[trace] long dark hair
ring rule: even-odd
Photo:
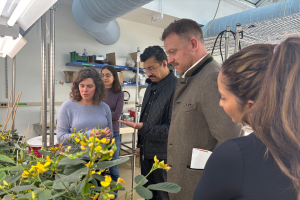
[[[70,94],[69,94],[71,99],[78,101],[82,100],[82,96],[80,95],[79,86],[80,82],[88,78],[92,78],[96,87],[95,93],[93,99],[93,105],[98,105],[106,96],[106,89],[104,84],[102,80],[98,71],[93,68],[82,68],[75,76],[74,75],[73,82]]]
[[[108,66],[110,65],[106,66],[101,70],[105,69],[109,70],[112,74],[114,78],[114,81],[112,85],[112,90],[114,93],[118,93],[121,92],[121,88],[118,75],[117,70],[112,66]]]
[[[282,42],[276,49],[272,60],[267,69],[261,89],[257,99],[250,112],[245,117],[250,124],[258,138],[266,145],[267,149],[272,155],[283,173],[289,177],[293,183],[294,188],[298,195],[298,200],[300,200],[300,158],[299,154],[300,150],[300,69],[300,37],[291,37]]]

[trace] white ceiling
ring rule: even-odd
[[[149,10],[145,8],[141,7],[119,18],[123,19],[140,23],[144,24],[161,28],[166,28],[170,23],[179,18],[164,14],[162,19],[153,23],[151,22],[151,18],[155,19],[161,15],[159,14],[161,13],[150,10]]]

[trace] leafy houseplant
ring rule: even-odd
[[[125,182],[121,177],[115,183],[110,176],[104,174],[106,169],[112,166],[120,164],[127,161],[128,157],[112,160],[112,156],[117,148],[114,139],[111,140],[104,138],[100,140],[94,137],[87,138],[84,134],[75,131],[71,136],[70,145],[66,146],[61,145],[40,150],[38,151],[44,156],[40,159],[35,155],[26,151],[27,146],[26,142],[20,144],[16,151],[15,156],[4,151],[0,152],[0,188],[0,197],[7,200],[14,199],[24,200],[73,199],[101,199],[105,200],[114,199],[116,190],[125,190],[124,186]],[[152,192],[149,190],[160,190],[173,193],[180,191],[180,187],[172,183],[161,183],[147,186],[147,188],[143,186],[147,181],[147,176],[156,169],[161,169],[170,170],[169,166],[163,162],[159,162],[155,156],[155,162],[150,172],[146,177],[139,175],[135,177],[136,186],[131,190],[128,191],[118,199],[131,199],[134,190],[143,198],[147,199],[152,198]],[[9,147],[15,148],[13,143],[4,136],[1,139],[0,144],[5,143]]]

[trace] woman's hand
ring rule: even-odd
[[[100,129],[98,132],[98,129],[93,129],[92,131],[91,129],[90,136],[91,137],[93,137],[95,134],[95,138],[96,136],[97,138],[102,136],[103,134]]]
[[[103,136],[107,138],[107,139],[111,139],[111,132],[110,128],[107,127],[104,129],[105,133],[103,133]]]

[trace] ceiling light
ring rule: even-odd
[[[2,14],[2,12],[7,2],[7,0],[2,0],[0,3],[0,17]]]
[[[7,23],[9,26],[13,26],[16,22],[26,9],[31,2],[31,0],[21,0],[18,4],[7,22]]]

